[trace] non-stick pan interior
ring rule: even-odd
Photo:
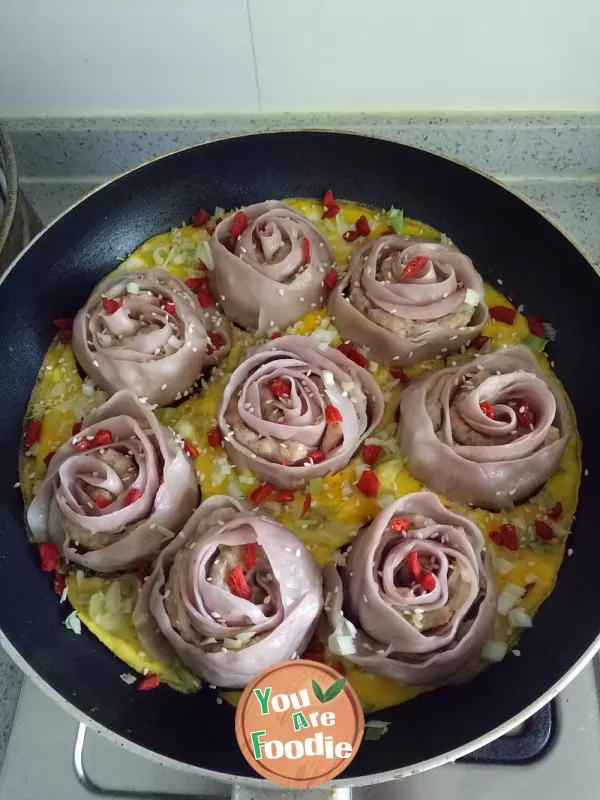
[[[343,778],[351,778],[404,768],[464,745],[494,729],[538,699],[576,663],[600,633],[599,537],[596,532],[600,503],[592,485],[600,471],[600,427],[597,421],[596,368],[600,280],[581,254],[555,227],[503,187],[453,162],[413,148],[352,135],[306,132],[260,135],[217,142],[162,158],[130,173],[91,195],[50,227],[20,259],[0,288],[0,366],[4,388],[0,424],[2,448],[1,474],[0,628],[37,675],[76,707],[121,736],[156,753],[198,767],[240,776],[253,774],[237,748],[234,733],[234,710],[216,703],[216,693],[208,689],[187,697],[165,687],[139,694],[118,678],[125,667],[87,632],[77,637],[60,624],[68,610],[53,597],[48,576],[40,571],[34,549],[26,542],[20,493],[15,484],[21,422],[36,373],[53,335],[52,318],[73,316],[95,283],[124,256],[149,236],[179,224],[200,206],[234,207],[268,198],[319,196],[329,187],[339,197],[387,207],[392,204],[446,232],[473,260],[487,281],[503,280],[503,290],[529,311],[553,322],[559,333],[551,351],[556,370],[575,404],[589,477],[584,480],[573,540],[574,555],[563,565],[558,586],[521,642],[521,657],[510,656],[469,684],[437,691],[376,716],[392,722],[389,732],[380,742],[365,742]]]

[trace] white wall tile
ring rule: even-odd
[[[597,0],[386,0],[303,0],[294,3],[270,0],[249,0],[262,110],[303,109],[423,110],[600,109],[600,5]]]
[[[257,96],[246,0],[85,0],[0,0],[0,115],[147,113],[194,113],[210,111],[257,110]]]

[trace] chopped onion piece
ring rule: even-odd
[[[508,612],[508,619],[509,625],[513,628],[531,628],[533,623],[530,615],[521,607],[515,607]]]
[[[480,302],[480,296],[478,292],[474,289],[468,288],[465,295],[465,303],[473,307],[477,307]]]
[[[336,386],[334,376],[332,372],[328,370],[323,370],[321,373],[324,385],[329,388]]]
[[[235,639],[243,644],[246,644],[257,634],[253,631],[245,631],[238,634],[234,637]]]
[[[66,618],[63,623],[67,629],[78,635],[81,634],[81,622],[79,617],[77,611],[73,610]]]
[[[496,571],[502,575],[506,575],[510,573],[514,568],[514,564],[501,556],[494,554],[493,557],[493,564]]]
[[[135,282],[129,282],[126,287],[127,292],[130,294],[138,295],[140,290],[139,285]],[[134,680],[135,682],[135,677]]]
[[[338,655],[350,655],[356,653],[356,647],[352,637],[336,635],[337,634],[330,634],[328,641],[328,646],[330,651]]]
[[[319,342],[328,345],[332,343],[336,339],[338,335],[337,331],[330,329],[322,328],[318,328],[311,334],[311,338],[313,338]]]
[[[214,270],[214,264],[213,260],[212,253],[209,246],[207,241],[203,241],[198,244],[196,250],[196,254],[199,260],[200,258],[206,266],[208,270]]]
[[[514,584],[507,584],[499,596],[497,608],[499,614],[506,616],[509,610],[514,607],[517,603],[525,594],[525,590],[521,587]]]
[[[185,420],[180,420],[177,425],[177,431],[182,438],[187,439],[195,439],[195,429],[189,421]]]
[[[552,324],[547,322],[543,322],[543,326],[545,338],[552,342],[556,340],[557,334],[556,328]]]
[[[315,478],[310,480],[307,487],[308,493],[312,495],[324,491],[324,482],[322,478]]]
[[[487,642],[482,651],[482,657],[491,662],[499,662],[503,660],[506,654],[508,647],[506,643],[498,641],[491,640]]]
[[[392,207],[388,213],[388,217],[389,223],[393,228],[397,235],[401,235],[403,231],[404,218],[404,214],[403,210],[396,209]]]
[[[232,496],[238,499],[241,499],[245,498],[245,494],[238,485],[234,482],[229,482],[227,489],[227,493]]]
[[[135,676],[129,673],[124,673],[120,675],[121,680],[128,685],[130,685],[134,684],[137,680]]]
[[[336,225],[338,234],[343,237],[343,234],[350,230],[352,230],[352,226],[346,223],[343,216],[343,212],[341,209],[335,217]]]

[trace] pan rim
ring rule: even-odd
[[[70,205],[37,234],[17,256],[0,277],[0,288],[21,259],[44,233],[90,197],[121,179],[155,163],[204,146],[232,140],[274,136],[285,136],[307,133],[335,136],[343,136],[380,141],[425,153],[450,162],[482,177],[514,196],[534,211],[557,230],[579,253],[598,278],[600,272],[583,246],[559,223],[550,217],[535,204],[512,187],[507,186],[495,177],[452,156],[443,155],[427,148],[396,141],[380,136],[366,135],[352,131],[314,128],[300,128],[286,131],[272,130],[221,137],[203,143],[188,145],[147,160],[103,182]],[[453,750],[409,766],[353,778],[334,780],[319,788],[339,789],[364,787],[409,777],[460,759],[509,732],[542,708],[570,683],[585,667],[600,649],[600,634],[599,634],[566,673],[533,702],[505,722],[483,735]],[[271,788],[264,779],[218,772],[174,759],[142,746],[124,737],[90,717],[52,687],[24,658],[0,627],[0,644],[26,677],[71,716],[98,734],[138,755],[176,770],[201,776],[214,781],[233,785],[237,784],[258,789]]]

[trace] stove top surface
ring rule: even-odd
[[[392,797],[400,800],[480,800],[498,800],[513,796],[561,800],[570,795],[582,800],[596,800],[600,776],[600,661],[596,658],[552,704],[517,731],[463,760],[406,779],[363,788],[334,790],[340,800],[385,800]],[[218,799],[233,796],[233,800],[273,800],[274,792],[291,800],[298,793],[278,791],[275,787],[264,791],[234,787],[166,767],[126,750],[80,724],[63,711],[30,682],[26,680],[22,690],[0,782],[0,800],[46,800],[51,797],[66,800],[88,800],[103,796],[109,800],[171,800],[195,798]],[[330,790],[310,792],[316,800],[332,797]]]

